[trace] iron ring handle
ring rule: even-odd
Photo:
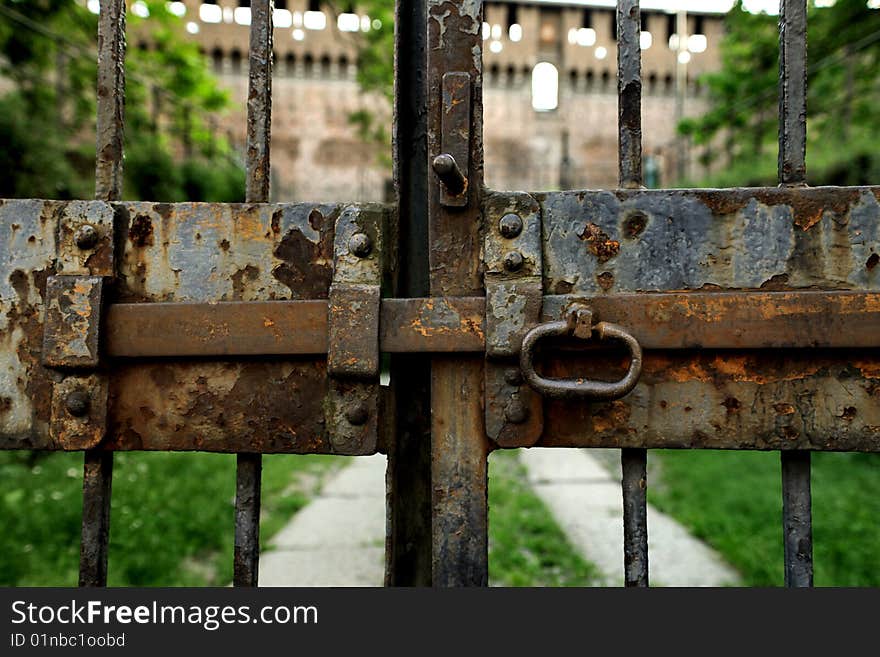
[[[524,378],[530,387],[543,396],[554,399],[609,401],[627,395],[635,386],[641,373],[642,365],[642,350],[636,339],[620,326],[605,322],[598,323],[592,328],[600,340],[613,339],[622,341],[628,349],[631,359],[627,374],[617,382],[608,382],[585,379],[570,380],[564,379],[550,379],[540,376],[534,366],[534,354],[537,343],[545,338],[571,335],[573,331],[572,322],[563,320],[539,325],[528,332],[523,339],[520,355],[520,367]]]

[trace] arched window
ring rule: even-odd
[[[532,106],[535,111],[552,111],[558,108],[559,74],[557,69],[552,63],[546,62],[538,62],[532,71]]]

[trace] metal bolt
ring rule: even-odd
[[[458,195],[464,192],[467,186],[467,181],[458,164],[451,154],[445,153],[434,157],[432,164],[432,168],[446,187],[448,192],[453,195]]]
[[[65,406],[69,414],[75,417],[82,417],[88,414],[90,404],[90,398],[88,393],[82,388],[78,388],[68,393],[65,399]]]
[[[517,398],[512,398],[505,407],[504,414],[507,421],[513,424],[522,424],[529,418],[529,412],[525,405]]]
[[[517,214],[509,213],[502,217],[499,223],[499,229],[501,234],[504,238],[511,239],[520,235],[523,228],[523,221]]]
[[[523,255],[516,251],[511,251],[504,256],[503,263],[506,270],[510,272],[515,272],[521,269],[524,263]]]
[[[352,426],[359,426],[365,424],[369,416],[369,411],[363,403],[356,403],[345,410],[345,418]]]
[[[90,224],[84,224],[75,231],[74,239],[77,247],[83,250],[88,250],[93,248],[98,244],[99,235],[95,227]]]
[[[505,382],[509,385],[514,386],[519,386],[523,384],[523,378],[520,369],[516,368],[510,368],[505,370],[504,375]]]
[[[364,233],[360,232],[351,236],[349,243],[349,252],[359,258],[365,258],[372,252],[372,244],[368,235]]]

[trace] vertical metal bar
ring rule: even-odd
[[[618,118],[619,140],[619,183],[621,187],[640,187],[642,183],[642,137],[641,104],[642,90],[641,77],[640,20],[639,0],[619,0],[617,5],[618,57]]]
[[[270,197],[270,145],[272,90],[272,61],[273,39],[272,16],[274,0],[252,0],[251,5],[251,16],[249,58],[249,87],[247,105],[247,174],[246,201],[251,203],[268,202]]]
[[[807,0],[781,0],[779,21],[780,41],[779,137],[778,172],[780,185],[806,185],[806,140]],[[813,582],[811,503],[811,460],[809,452],[782,451],[780,455],[783,496],[783,528],[785,575],[785,585],[789,587],[810,587]]]
[[[482,404],[483,358],[437,357],[432,360],[431,400],[432,508],[432,582],[434,586],[485,586],[488,581],[488,544],[487,459],[490,448],[485,434]],[[468,73],[471,81],[470,155],[466,205],[460,209],[441,205],[441,183],[435,176],[430,176],[428,188],[430,291],[432,296],[483,294],[479,263],[482,239],[479,230],[483,182],[481,40],[482,2],[478,0],[428,0],[428,36],[427,115],[428,161],[441,154],[443,119],[442,78],[448,72]]]
[[[430,360],[420,354],[396,354],[392,357],[391,368],[396,411],[394,432],[386,441],[388,451],[387,496],[386,584],[390,586],[427,586],[431,584],[431,529]],[[398,268],[397,295],[405,297],[424,297],[429,295],[427,194],[428,176],[427,160],[426,77],[426,3],[397,0],[395,30],[395,96],[393,142],[395,191],[398,211]]]
[[[811,506],[811,490],[810,486],[811,468],[811,453],[806,451],[781,452],[781,465],[783,489],[783,516],[785,575],[784,579],[786,587],[809,587],[813,585]]]
[[[98,27],[97,119],[96,132],[96,187],[95,198],[99,200],[119,200],[122,190],[125,75],[125,19],[126,5],[124,0],[101,0]]]
[[[619,171],[619,186],[627,188],[637,188],[642,186],[641,56],[640,39],[640,9],[638,0],[619,0],[617,4]],[[624,563],[625,587],[647,587],[649,582],[647,518],[647,450],[629,448],[621,450],[624,537]]]
[[[113,452],[85,451],[83,479],[83,501],[79,587],[106,587],[107,575],[113,459]]]
[[[101,0],[98,25],[97,115],[96,130],[96,178],[95,199],[108,201],[120,199],[122,190],[125,74],[125,19],[126,5],[124,0]],[[85,587],[106,586],[110,521],[113,457],[111,452],[87,451],[84,456],[82,524],[79,584]]]
[[[778,165],[779,183],[786,185],[806,185],[806,125],[807,61],[806,24],[807,0],[781,0],[779,20],[780,43],[779,120],[779,146]]]
[[[272,47],[273,31],[272,22],[273,0],[252,0],[251,5],[251,19],[249,57],[249,89],[247,105],[247,118],[246,201],[252,203],[268,202],[270,191],[270,154]],[[234,567],[233,584],[238,587],[253,587],[258,586],[260,501],[262,458],[260,454],[239,454],[237,458],[235,514]]]

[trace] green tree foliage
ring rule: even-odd
[[[816,8],[811,2],[808,20],[808,179],[811,184],[875,184],[880,176],[880,157],[875,146],[880,135],[880,60],[880,10],[870,8],[865,0],[839,0],[831,7]],[[779,50],[777,17],[745,12],[738,1],[726,18],[726,35],[721,46],[722,66],[721,71],[703,76],[703,82],[708,86],[710,107],[702,117],[683,121],[678,128],[701,146],[711,145],[709,159],[722,158],[723,173],[713,176],[707,183],[720,186],[773,184],[776,180]]]
[[[358,39],[358,66],[357,79],[361,90],[379,102],[383,99],[387,105],[383,108],[365,107],[351,114],[350,119],[357,128],[361,138],[377,147],[378,159],[381,164],[390,168],[390,126],[387,119],[391,114],[389,110],[394,97],[394,0],[361,0],[358,4],[359,9],[374,21],[373,29],[360,35]]]
[[[0,163],[7,173],[0,182],[0,197],[90,198],[94,190],[94,142],[97,18],[76,0],[0,0],[0,77],[7,81],[0,99]],[[214,120],[229,104],[228,96],[217,84],[197,46],[185,37],[182,20],[168,12],[165,0],[148,0],[149,18],[127,15],[125,182],[125,198],[161,201],[199,200],[240,201],[244,188],[244,173],[226,140],[215,135]]]

